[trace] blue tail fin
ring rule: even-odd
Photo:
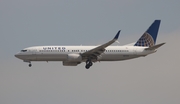
[[[140,38],[135,44],[134,46],[151,47],[154,46],[156,44],[156,40],[159,28],[161,20],[155,20],[152,24],[147,30]]]

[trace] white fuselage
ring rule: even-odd
[[[70,54],[80,54],[92,49],[98,46],[34,46],[36,47],[32,47],[26,48],[22,50],[17,54],[15,56],[20,59],[21,59],[26,62],[35,61],[67,61],[67,55]],[[149,54],[153,53],[157,50],[151,50],[153,51],[147,50],[143,50],[148,47],[129,46],[108,46],[102,54],[95,60],[93,60],[93,62],[100,61],[117,61],[129,59],[135,58],[148,55]],[[80,61],[83,62],[87,60],[85,60]]]
[[[29,47],[22,50],[17,54],[14,56],[26,62],[29,62],[29,67],[31,67],[32,66],[31,61],[62,61],[63,66],[76,66],[81,63],[84,62],[86,63],[85,68],[88,69],[93,65],[93,62],[102,61],[118,61],[130,59],[145,56],[152,53],[156,52],[156,49],[165,44],[166,43],[157,44],[156,46],[156,38],[158,33],[160,22],[160,20],[155,20],[145,33],[140,37],[138,41],[133,44],[133,46],[126,45],[124,46],[110,46],[115,42],[116,42],[118,38],[121,31],[121,30],[118,31],[114,38],[107,42],[101,45],[97,46],[39,46]]]

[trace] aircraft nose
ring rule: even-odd
[[[20,56],[18,52],[17,54],[13,55],[17,58],[20,58],[18,57]]]
[[[13,55],[18,58],[19,55],[17,54]]]

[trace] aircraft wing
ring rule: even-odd
[[[98,58],[96,57],[100,55],[106,50],[104,49],[113,43],[118,39],[120,32],[120,30],[119,30],[115,37],[110,41],[106,43],[96,47],[88,51],[81,54],[84,59],[87,58],[93,58],[91,59]]]

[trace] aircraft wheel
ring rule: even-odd
[[[30,67],[33,65],[30,63],[29,66]]]
[[[94,64],[91,62],[89,62],[89,66],[92,66]]]
[[[88,64],[84,67],[87,69],[91,68],[90,67]]]
[[[93,64],[89,58],[86,62],[86,64],[85,68],[88,69],[93,65]]]

